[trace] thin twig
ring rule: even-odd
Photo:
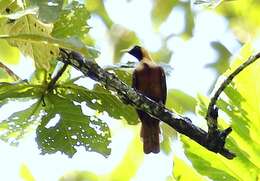
[[[64,63],[64,65],[62,67],[53,78],[52,78],[47,87],[42,95],[41,99],[42,103],[42,106],[46,106],[45,99],[44,101],[44,96],[54,89],[55,85],[57,81],[62,75],[65,71],[68,66],[68,63]]]
[[[209,137],[214,137],[214,133],[217,131],[218,125],[217,121],[218,113],[218,108],[216,107],[216,103],[220,95],[226,87],[230,84],[234,77],[240,73],[243,70],[258,59],[259,57],[260,59],[260,52],[250,57],[249,57],[247,61],[242,64],[229,75],[223,82],[217,90],[214,95],[211,99],[209,105],[208,104],[208,109],[206,117],[205,117],[207,121],[209,132]]]
[[[58,59],[65,63],[69,64],[80,71],[85,75],[94,80],[97,81],[110,90],[115,91],[121,100],[128,100],[127,103],[131,105],[137,109],[141,110],[162,121],[169,125],[173,128],[180,133],[185,135],[192,139],[204,147],[213,152],[218,153],[229,159],[232,159],[236,156],[224,147],[225,143],[226,136],[231,132],[231,128],[225,129],[227,130],[217,132],[217,136],[211,139],[208,139],[208,133],[202,129],[194,125],[189,118],[181,116],[169,110],[162,105],[152,100],[130,87],[126,84],[121,81],[118,77],[113,74],[108,72],[100,67],[95,61],[89,60],[84,59],[79,53],[75,52],[70,52],[70,58],[65,58],[68,56],[61,51],[61,58]]]
[[[12,70],[7,67],[7,66],[0,62],[0,68],[2,68],[8,75],[14,79],[14,81],[17,81],[22,80],[19,76],[15,74]]]

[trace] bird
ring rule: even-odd
[[[167,94],[166,79],[165,74],[163,68],[155,63],[146,49],[140,46],[136,45],[128,51],[127,51],[130,55],[134,56],[139,62],[133,72],[132,77],[132,87],[139,92],[151,99],[161,104],[165,105]],[[145,154],[154,153],[160,153],[160,141],[159,137],[160,135],[160,131],[159,120],[151,116],[145,112],[140,110],[136,110],[140,120],[141,120],[141,130],[140,135],[143,140],[143,150]]]

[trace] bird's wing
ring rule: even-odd
[[[137,71],[135,70],[133,71],[132,80],[132,87],[136,89],[138,89],[138,85],[137,76]]]
[[[161,83],[162,93],[163,97],[162,95],[162,101],[164,105],[166,102],[167,92],[166,79],[164,71],[162,67],[160,67],[161,77]]]

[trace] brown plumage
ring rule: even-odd
[[[132,87],[139,91],[141,93],[152,99],[157,102],[165,104],[167,92],[165,75],[164,70],[153,62],[151,57],[146,50],[139,46],[136,46],[127,52],[134,56],[140,61],[133,73],[133,80]],[[136,110],[142,123],[141,132],[141,136],[143,139],[143,149],[146,154],[153,152],[154,153],[158,153],[160,150],[159,134],[160,134],[159,120],[152,117],[148,114],[142,111]]]

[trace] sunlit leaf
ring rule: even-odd
[[[22,164],[20,168],[20,175],[23,180],[24,181],[36,181],[32,174],[27,165],[23,164]]]
[[[17,35],[0,35],[0,39],[9,39],[14,40],[20,42],[27,42],[41,44],[43,45],[48,44],[58,47],[58,46],[64,48],[68,49],[73,50],[82,54],[87,58],[91,58],[92,59],[97,57],[99,52],[95,49],[91,47],[87,46],[81,41],[78,39],[74,37],[66,39],[58,39],[46,36],[39,35],[35,34],[21,34]],[[52,54],[53,54],[52,50],[51,50],[47,53]],[[43,54],[41,55],[46,55],[44,54]]]
[[[260,158],[259,153],[260,151],[259,132],[260,127],[259,122],[259,110],[260,100],[258,95],[260,90],[258,75],[260,71],[260,62],[256,62],[244,70],[234,79],[232,84],[225,90],[225,98],[218,100],[218,106],[222,113],[219,118],[219,125],[222,129],[226,128],[230,123],[233,130],[227,139],[226,147],[236,154],[236,158],[232,160],[228,160],[222,156],[218,155],[207,150],[196,143],[183,136],[181,138],[184,144],[185,153],[192,162],[193,167],[201,174],[209,177],[214,180],[257,180],[260,172]],[[228,71],[223,74],[228,75],[242,63],[253,53],[250,45],[245,45],[241,50],[239,55],[236,57]],[[208,98],[200,96],[197,111],[198,114],[205,116],[207,110],[207,106],[209,102]]]
[[[5,34],[11,35],[28,34],[35,34],[48,37],[52,30],[52,27],[39,21],[34,15],[28,15],[22,16],[22,17],[11,22],[7,19],[5,21],[1,21],[0,25],[2,28],[1,34]],[[52,59],[56,57],[58,53],[58,48],[52,45],[43,44],[39,43],[34,43],[25,41],[25,42],[13,40],[11,39],[7,39],[7,40],[11,45],[16,47],[22,52],[26,55],[32,57],[32,58],[35,62],[36,67],[38,68],[42,68],[48,70],[50,67],[49,63]],[[14,13],[23,9],[17,5],[16,2],[11,3],[9,6],[10,11]],[[43,49],[45,53],[42,52]]]
[[[229,18],[230,22],[229,25],[231,29],[239,40],[242,42],[248,42],[249,39],[253,39],[257,37],[258,37],[259,28],[260,19],[259,21],[260,11],[259,13],[260,4],[258,0],[245,1],[245,0],[241,1],[235,0],[226,0],[221,3],[221,4],[216,10],[224,16],[228,18]]]
[[[176,111],[181,114],[187,112],[195,112],[196,100],[191,96],[179,90],[175,89],[169,89],[168,92],[166,104],[167,107]]]
[[[100,153],[106,157],[110,154],[111,150],[109,147],[110,141],[110,132],[108,127],[106,123],[94,116],[87,116],[83,114],[80,105],[75,105],[69,97],[65,98],[58,95],[49,94],[45,97],[46,103],[46,115],[43,116],[41,124],[37,129],[37,136],[36,140],[38,144],[39,148],[43,154],[49,153],[55,153],[59,151],[71,157],[76,153],[76,147],[82,146],[88,151],[94,151]]]
[[[61,12],[59,20],[54,23],[54,27],[52,32],[52,36],[59,38],[67,38],[73,36],[80,38],[82,37],[83,38],[89,30],[89,27],[86,22],[90,17],[89,13],[84,6],[84,5],[74,1],[70,4],[63,10]]]
[[[39,97],[41,95],[42,87],[39,85],[34,85],[36,86],[30,85],[29,86],[26,82],[12,83],[7,83],[1,82],[0,85],[0,100],[6,99],[23,98],[31,98],[31,99]]]
[[[197,181],[202,181],[206,180],[201,176],[198,174],[197,174],[196,170],[195,170],[190,166],[178,157],[174,157],[173,162],[174,166],[173,173],[174,176],[177,181],[184,181],[188,180]]]
[[[1,62],[9,64],[15,64],[19,63],[20,58],[20,54],[18,49],[9,45],[5,40],[0,40],[0,58]]]

